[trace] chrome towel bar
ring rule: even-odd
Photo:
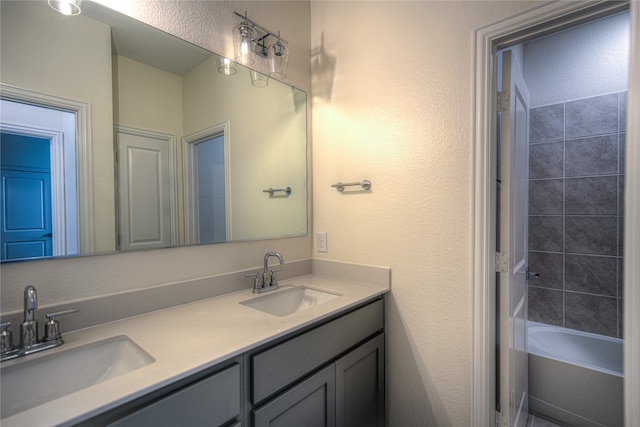
[[[367,180],[362,180],[364,181],[347,183],[339,182],[331,185],[332,188],[336,188],[338,192],[343,192],[346,186],[361,186],[363,190],[367,191],[371,189],[371,181]]]
[[[283,192],[287,196],[291,195],[292,189],[290,186],[287,186],[283,188],[279,188],[273,189],[275,188],[271,188],[264,190],[262,192],[269,193],[269,197],[273,197],[276,193]]]

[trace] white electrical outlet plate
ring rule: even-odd
[[[327,252],[327,233],[325,232],[318,232],[317,235],[317,251],[320,252]]]

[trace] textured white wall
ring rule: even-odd
[[[524,44],[524,74],[531,96],[531,107],[547,105],[614,92],[628,90],[628,79],[630,39],[629,12],[626,12]]]
[[[113,124],[132,127],[140,129],[167,133],[174,135],[179,139],[182,135],[183,126],[182,91],[182,77],[173,74],[121,56],[113,55],[113,71],[118,85],[114,87],[114,110]]]
[[[282,252],[286,262],[311,257],[311,238],[303,237],[240,243],[230,243],[86,257],[58,260],[45,260],[3,264],[0,268],[1,296],[0,300],[2,313],[22,308],[22,288],[31,283],[38,288],[40,305],[44,305],[141,288],[192,278],[255,267],[260,265],[265,252],[275,250]],[[286,82],[308,92],[310,88],[309,48],[310,44],[310,5],[308,1],[233,1],[163,1],[129,0],[109,1],[103,2],[136,18],[216,52],[232,56],[231,30],[239,21],[233,14],[234,9],[240,12],[248,11],[249,16],[268,28],[281,31],[283,37],[290,41],[291,54]],[[96,205],[96,216],[101,212]],[[113,209],[110,214],[113,221]]]
[[[470,426],[470,387],[472,291],[470,256],[472,244],[471,203],[474,50],[473,30],[536,5],[532,2],[394,1],[368,2],[312,1],[312,49],[320,46],[323,39],[326,57],[312,62],[312,71],[331,69],[327,64],[335,63],[335,74],[331,80],[314,73],[313,137],[314,231],[328,231],[328,253],[313,253],[316,257],[392,267],[392,289],[387,310],[389,422],[391,426]],[[369,178],[373,184],[371,194],[341,194],[330,187],[331,183]]]

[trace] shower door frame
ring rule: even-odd
[[[637,117],[640,113],[640,58],[637,53],[640,48],[637,41],[640,37],[640,2],[609,2],[598,0],[547,3],[529,11],[479,29],[475,33],[475,73],[474,146],[473,206],[472,287],[473,312],[470,425],[496,426],[495,336],[496,216],[496,114],[495,54],[497,50],[627,9],[631,10],[631,67],[627,107],[629,117]],[[629,286],[625,291],[625,417],[628,423],[640,420],[640,410],[630,403],[640,401],[640,368],[630,362],[640,359],[640,311],[640,288]],[[625,193],[625,259],[637,259],[640,255],[640,226],[636,224],[640,213],[640,146],[627,143],[625,170],[634,175],[628,177]],[[625,283],[640,283],[640,266],[625,262]],[[627,141],[640,141],[640,125],[629,119],[627,127]]]

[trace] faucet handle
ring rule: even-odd
[[[6,322],[1,324],[0,325],[0,352],[5,353],[13,349],[14,347],[13,345],[12,332],[8,329],[12,322]]]
[[[254,279],[254,288],[253,286],[254,292],[255,292],[263,287],[263,280],[262,273],[255,272],[253,273],[249,273],[244,276],[247,277],[253,277]]]
[[[283,269],[272,269],[270,273],[270,286],[273,288],[279,288],[277,275],[276,273],[280,271],[283,271]]]
[[[62,339],[60,329],[59,323],[56,319],[56,317],[74,313],[79,312],[79,308],[73,308],[67,310],[46,314],[47,319],[48,319],[45,325],[45,330],[44,341],[51,341],[55,340]]]

